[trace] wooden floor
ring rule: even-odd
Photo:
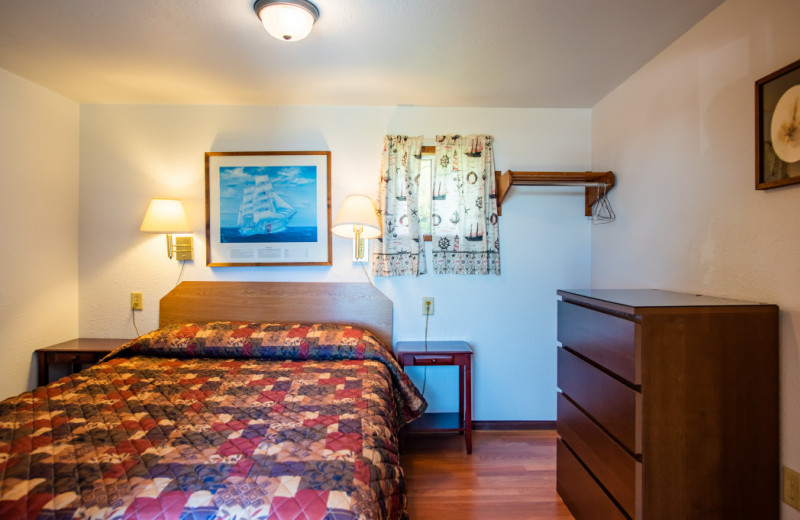
[[[409,520],[527,519],[573,519],[556,492],[555,431],[532,431],[473,431],[473,452],[470,456],[465,453],[463,436],[447,434],[416,434],[407,436],[401,461],[406,474]]]

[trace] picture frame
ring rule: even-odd
[[[332,266],[331,227],[331,151],[265,151],[261,152],[205,152],[206,229],[206,266],[213,267],[256,266]]]
[[[800,183],[800,59],[760,79],[755,82],[756,155],[755,189],[762,190]]]

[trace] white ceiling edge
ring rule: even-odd
[[[159,0],[41,0],[5,3],[0,12],[0,67],[83,104],[279,105],[552,108],[589,108],[719,5],[723,0],[430,0],[316,0],[321,15],[308,39],[287,43],[272,38],[264,30],[249,0],[194,0],[190,3]]]

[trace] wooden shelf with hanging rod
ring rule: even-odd
[[[501,215],[501,206],[511,187],[515,185],[526,186],[585,186],[585,216],[592,216],[592,207],[600,198],[603,192],[607,193],[615,184],[615,175],[612,171],[602,172],[524,172],[507,170],[504,174],[498,171],[495,172],[498,215]]]

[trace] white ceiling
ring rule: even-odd
[[[321,14],[309,38],[293,44],[276,40],[264,31],[248,0],[0,0],[0,67],[83,103],[377,105],[520,107],[590,107],[723,1],[719,0],[313,0]]]

